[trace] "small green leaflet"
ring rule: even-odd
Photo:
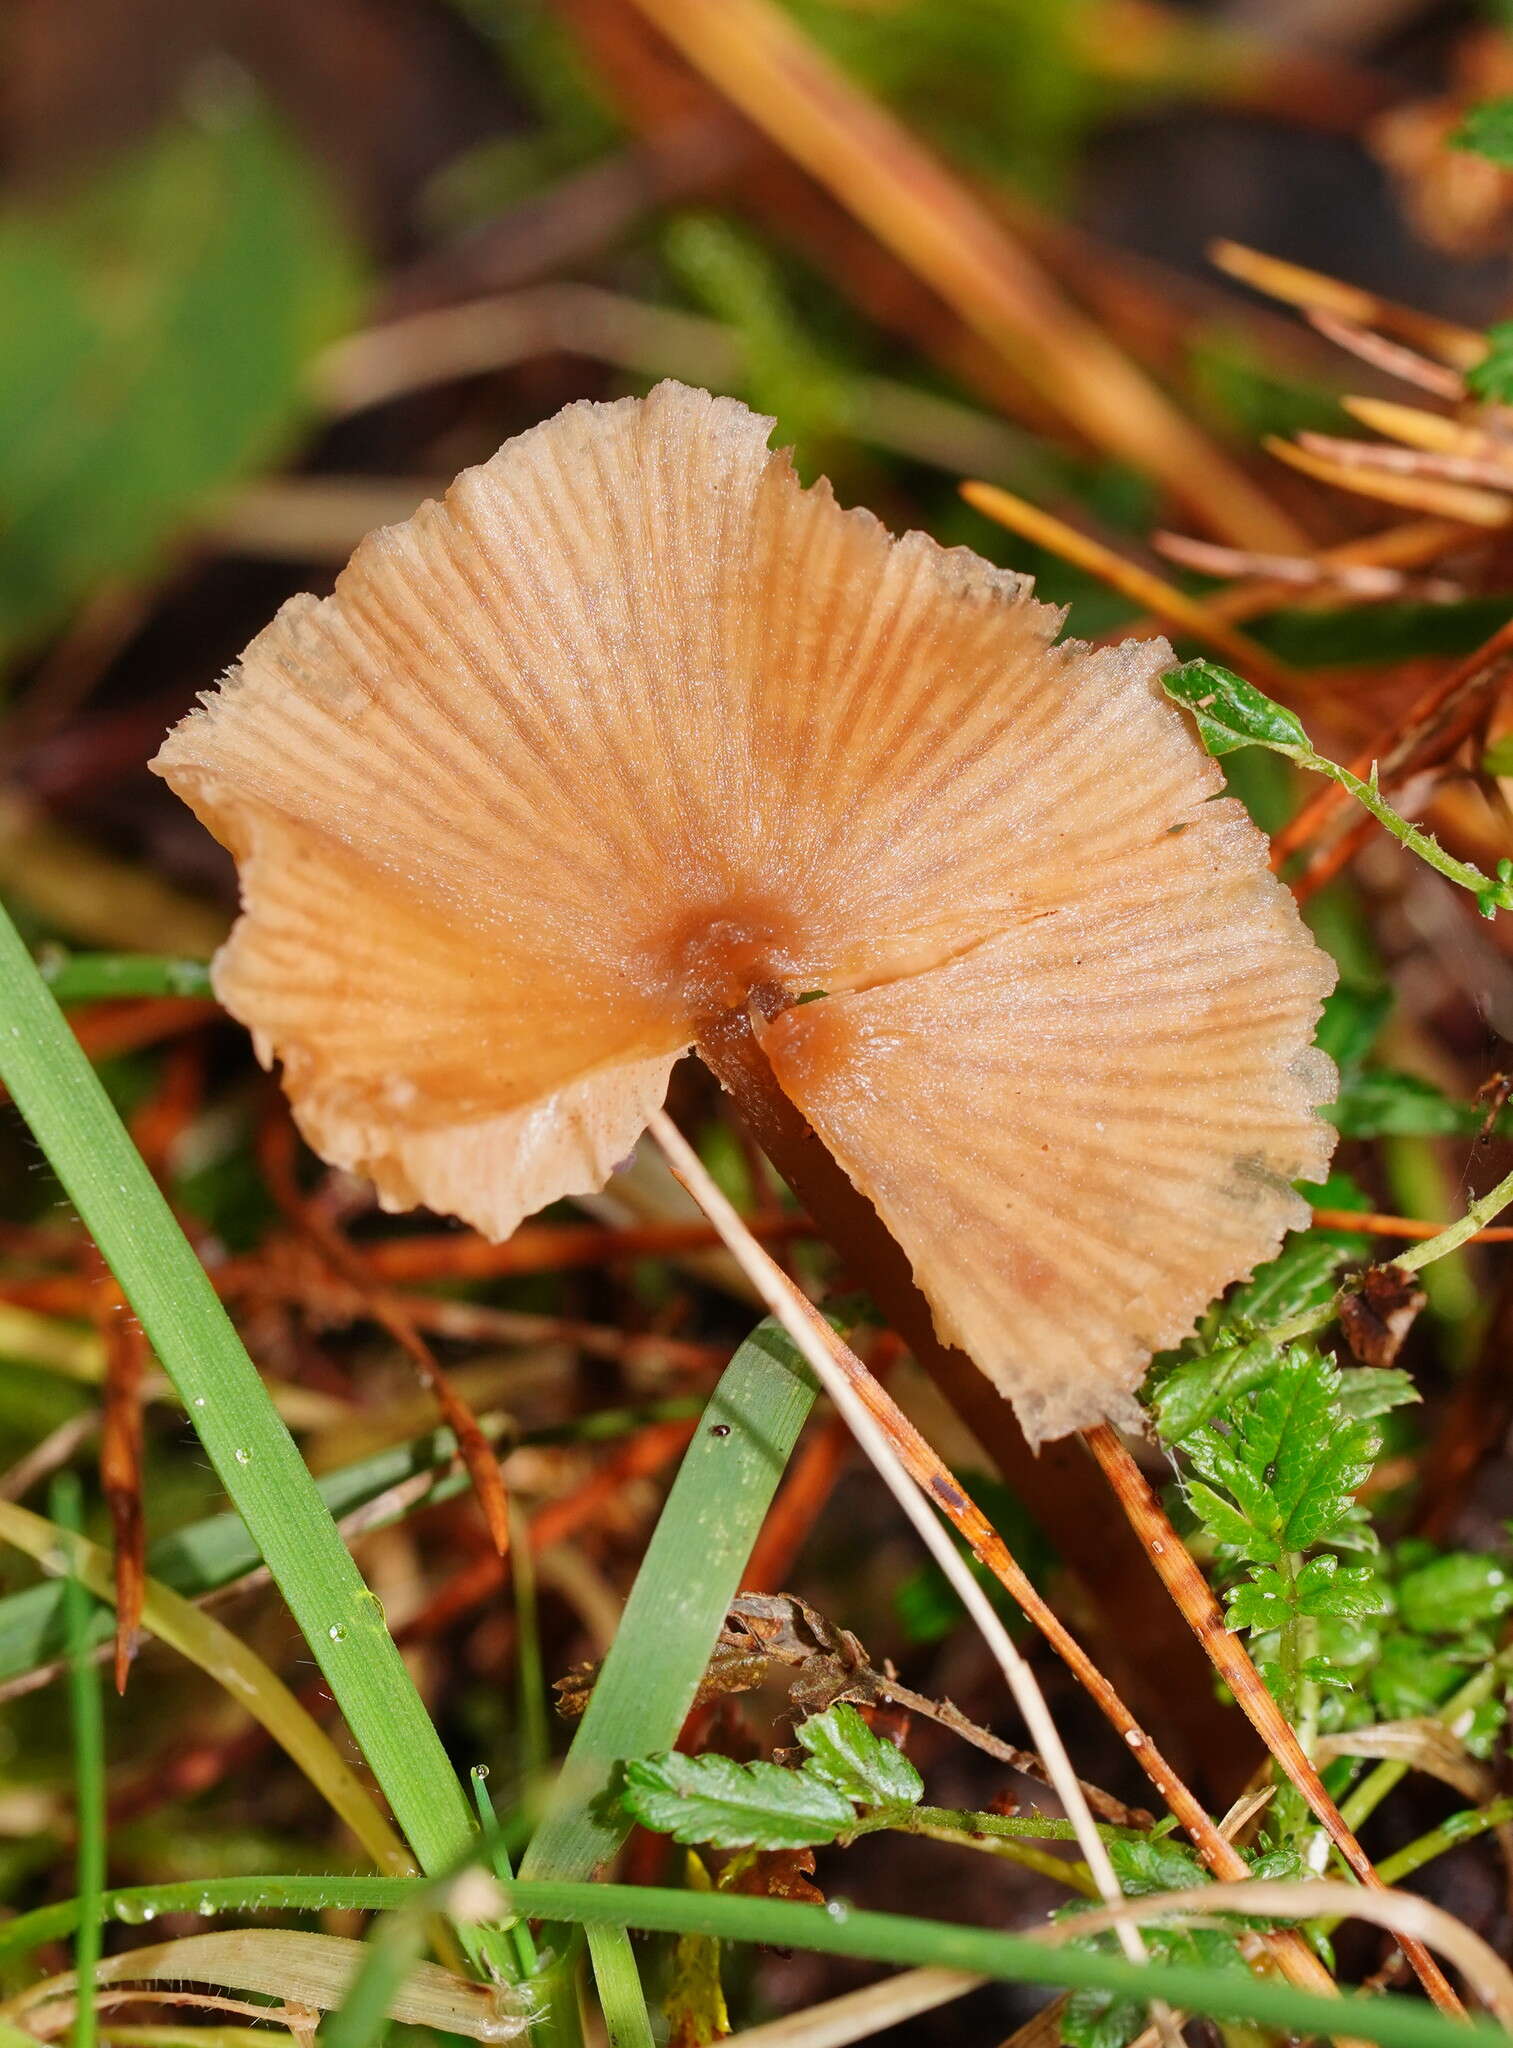
[[[1227,1342],[1202,1355],[1179,1362],[1161,1382],[1152,1399],[1159,1434],[1166,1445],[1181,1444],[1221,1408],[1231,1404],[1281,1363],[1281,1352],[1262,1338],[1248,1343]]]
[[[842,1703],[801,1723],[796,1730],[798,1740],[809,1753],[802,1772],[818,1777],[845,1797],[865,1807],[917,1803],[923,1795],[923,1782],[909,1759],[892,1743],[877,1736],[854,1706]]]
[[[787,1769],[763,1760],[742,1765],[717,1753],[692,1758],[671,1752],[625,1763],[622,1799],[627,1811],[645,1827],[689,1845],[768,1849],[795,1848],[829,1843],[851,1831],[858,1821],[856,1806],[872,1812],[917,1804],[924,1790],[918,1772],[893,1745],[875,1734],[855,1708],[843,1703],[805,1721],[796,1732],[809,1753],[800,1769]]]
[[[1228,669],[1199,658],[1183,664],[1161,677],[1166,694],[1193,713],[1203,745],[1209,754],[1218,757],[1245,746],[1259,745],[1300,758],[1311,756],[1313,751],[1299,719]]]
[[[1513,169],[1513,96],[1503,96],[1472,107],[1448,139],[1450,146],[1482,156],[1504,169]]]
[[[849,1800],[807,1771],[792,1771],[763,1760],[744,1764],[714,1753],[692,1758],[670,1752],[625,1764],[623,1800],[628,1811],[647,1828],[686,1844],[779,1849],[829,1843],[852,1826],[856,1816]]]

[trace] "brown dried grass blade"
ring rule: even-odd
[[[145,1587],[145,1528],[141,1492],[142,1386],[149,1354],[146,1337],[113,1277],[103,1269],[94,1289],[94,1317],[105,1355],[99,1457],[100,1480],[112,1527],[115,1609],[114,1680],[118,1694],[123,1695],[139,1642]]]
[[[1357,420],[1380,434],[1414,447],[1444,453],[1489,457],[1500,452],[1509,463],[1513,463],[1513,446],[1466,422],[1422,408],[1360,395],[1347,395],[1340,401],[1344,409]]]
[[[1476,454],[1419,446],[1405,447],[1388,442],[1366,442],[1309,432],[1300,435],[1296,447],[1349,467],[1379,471],[1385,474],[1486,487],[1498,492],[1513,489],[1513,451]]]
[[[1461,401],[1468,395],[1462,375],[1411,348],[1325,310],[1314,307],[1307,312],[1308,323],[1324,338],[1389,376],[1450,401]]]
[[[321,1254],[336,1273],[363,1296],[372,1315],[409,1357],[421,1384],[434,1396],[440,1413],[456,1439],[459,1453],[473,1485],[499,1558],[509,1555],[511,1537],[509,1498],[500,1465],[471,1408],[456,1391],[429,1346],[392,1296],[375,1286],[360,1252],[300,1194],[294,1175],[294,1132],[286,1116],[279,1110],[263,1119],[258,1142],[259,1157],[271,1194],[283,1214]]]
[[[1441,1233],[1448,1225],[1388,1214],[1317,1208],[1311,1213],[1314,1227],[1402,1238],[1413,1241],[1427,1240]],[[1473,1234],[1466,1243],[1494,1243],[1513,1242],[1513,1226],[1491,1226]]]
[[[1297,556],[1269,555],[1235,549],[1161,529],[1150,536],[1151,546],[1166,559],[1208,576],[1266,580],[1287,590],[1334,591],[1355,599],[1371,601],[1400,596],[1411,590],[1425,598],[1448,602],[1463,595],[1462,587],[1445,579],[1414,579],[1398,568],[1330,561],[1328,554]],[[1200,601],[1207,616],[1217,621],[1223,601],[1234,596],[1231,591]]]
[[[1440,519],[1411,520],[1374,534],[1319,551],[1310,558],[1331,574],[1378,566],[1387,569],[1415,569],[1434,562],[1466,541],[1469,535],[1463,522]],[[1248,580],[1230,589],[1210,594],[1204,601],[1207,610],[1231,623],[1260,615],[1287,601],[1292,586],[1263,576],[1258,580]]]
[[[1094,575],[1109,586],[1144,607],[1165,624],[1204,642],[1256,675],[1266,677],[1275,688],[1291,688],[1297,679],[1258,643],[1233,628],[1175,586],[1077,528],[1001,487],[973,480],[959,486],[965,501],[990,519]]]
[[[1295,547],[1300,537],[1292,521],[1203,435],[1059,290],[990,210],[894,118],[850,81],[768,0],[634,0],[634,4],[693,66],[890,248],[1055,409],[1097,447],[1155,477],[1215,531],[1246,546]]]
[[[1107,1423],[1084,1433],[1085,1441],[1165,1584],[1213,1664],[1269,1750],[1306,1801],[1346,1863],[1363,1884],[1381,1893],[1386,1891],[1372,1863],[1345,1822],[1300,1741],[1260,1677],[1245,1647],[1227,1628],[1215,1596],[1125,1444]],[[1464,2012],[1461,2002],[1421,1938],[1397,1929],[1398,1942],[1428,1995],[1442,2011],[1458,2016]]]
[[[1243,1883],[1213,1885],[1148,1895],[1115,1909],[1090,1908],[1083,1927],[1110,1926],[1119,1915],[1184,1916],[1190,1925],[1224,1911],[1254,1912],[1291,1918],[1358,1917],[1393,1932],[1406,1952],[1431,1941],[1455,1964],[1477,1996],[1505,2029],[1513,2023],[1513,1972],[1487,1942],[1447,1910],[1413,1894],[1384,1887],[1366,1892],[1338,1880],[1251,1880]],[[1046,1935],[1053,1943],[1075,1938],[1078,1928],[1067,1922]]]
[[[1225,238],[1210,245],[1209,256],[1218,268],[1256,290],[1312,313],[1323,313],[1364,328],[1379,328],[1404,340],[1460,371],[1475,366],[1486,353],[1486,339],[1475,331],[1384,298],[1364,288],[1283,260]]]
[[[1346,491],[1478,527],[1493,529],[1506,526],[1513,517],[1513,503],[1489,490],[1440,482],[1415,476],[1398,476],[1320,455],[1276,437],[1267,437],[1265,444],[1271,454],[1308,476]]]

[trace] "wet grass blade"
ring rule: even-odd
[[[81,1988],[73,2031],[74,2048],[94,2048],[97,2027],[91,1993],[101,1948],[100,1902],[106,1878],[106,1831],[104,1725],[100,1675],[90,1656],[86,1627],[92,1602],[77,1570],[71,1570],[63,1585],[70,1664],[70,1709],[75,1768],[76,1873],[81,1910],[75,1943],[74,1965]],[[82,1527],[81,1489],[75,1474],[64,1472],[55,1478],[50,1495],[56,1521],[66,1530],[77,1533]]]
[[[560,1923],[678,1933],[846,1956],[901,1967],[942,1967],[1013,1982],[1105,1991],[1142,2000],[1158,1994],[1175,2007],[1300,2035],[1347,2036],[1393,2048],[1508,2048],[1509,2034],[1484,2019],[1453,2022],[1420,2001],[1390,1994],[1328,1998],[1241,1971],[1159,1964],[1134,1965],[1111,1953],[1048,1943],[1029,1936],[851,1908],[839,1912],[818,1906],[725,1893],[569,1882],[513,1880],[502,1888],[517,1913]],[[135,1922],[152,1913],[315,1909],[330,1906],[400,1908],[437,1894],[419,1879],[275,1877],[210,1880],[108,1893],[99,1903],[104,1913]],[[48,1906],[0,1928],[0,1957],[6,1959],[69,1933],[78,1924],[79,1900]]]
[[[4,1082],[139,1317],[225,1488],[258,1546],[417,1857],[428,1870],[450,1866],[465,1855],[476,1833],[465,1797],[374,1598],[362,1580],[306,1467],[212,1287],[9,919],[0,908],[0,1079]]]

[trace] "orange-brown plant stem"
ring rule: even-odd
[[[457,1394],[432,1351],[393,1298],[374,1286],[360,1253],[300,1194],[294,1174],[295,1140],[292,1126],[279,1108],[262,1120],[257,1148],[268,1186],[283,1215],[314,1245],[336,1273],[362,1294],[372,1315],[410,1358],[420,1382],[432,1395],[455,1439],[500,1558],[507,1556],[510,1546],[510,1519],[508,1497],[499,1463],[466,1402]]]
[[[1050,1442],[1032,1454],[1008,1404],[965,1354],[941,1342],[906,1257],[876,1214],[778,1086],[744,1011],[726,1011],[705,1018],[696,1031],[696,1048],[732,1099],[740,1115],[842,1261],[853,1285],[862,1285],[1043,1528],[1105,1622],[1103,1637],[1115,1646],[1136,1634],[1163,1675],[1162,1702],[1194,1751],[1216,1753],[1226,1736],[1206,1672],[1168,1602],[1160,1598],[1140,1546],[1121,1524],[1095,1512],[1081,1456],[1074,1442]],[[772,1007],[782,1007],[783,997],[772,991]]]
[[[1312,1211],[1313,1226],[1333,1230],[1396,1237],[1414,1241],[1427,1240],[1438,1235],[1449,1226],[1445,1223],[1427,1221],[1388,1214],[1317,1208]],[[1513,1226],[1488,1226],[1463,1241],[1467,1243],[1513,1243]]]
[[[141,1484],[142,1426],[141,1389],[148,1353],[145,1334],[114,1279],[102,1266],[94,1287],[95,1322],[103,1344],[105,1360],[99,1454],[100,1483],[111,1522],[115,1594],[114,1678],[118,1694],[124,1694],[139,1638],[146,1579],[145,1538]]]
[[[1367,1886],[1385,1890],[1370,1860],[1343,1819],[1296,1734],[1261,1679],[1244,1645],[1226,1626],[1218,1601],[1125,1444],[1106,1422],[1084,1433],[1084,1439],[1175,1601],[1233,1695],[1356,1876]],[[1427,1993],[1442,2010],[1459,2015],[1464,2008],[1435,1960],[1418,1940],[1399,1934],[1400,1946]]]

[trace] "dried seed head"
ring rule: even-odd
[[[1158,686],[1167,646],[1053,644],[1062,619],[1008,573],[801,488],[761,421],[735,402],[664,383],[647,400],[575,405],[458,479],[444,502],[363,542],[329,600],[289,602],[216,693],[172,733],[155,765],[239,860],[244,914],[215,966],[216,991],[283,1073],[301,1128],[325,1158],[372,1177],[388,1207],[427,1203],[498,1237],[552,1198],[599,1187],[636,1140],[699,1016],[761,997],[759,1030],[780,1082],[904,1245],[941,1326],[1008,1395],[1034,1438],[1124,1411],[1147,1358],[1307,1215],[1288,1181],[1322,1171],[1333,1137],[1313,1113],[1332,1076],[1308,1041],[1332,971],[1266,867],[1265,847]]]

